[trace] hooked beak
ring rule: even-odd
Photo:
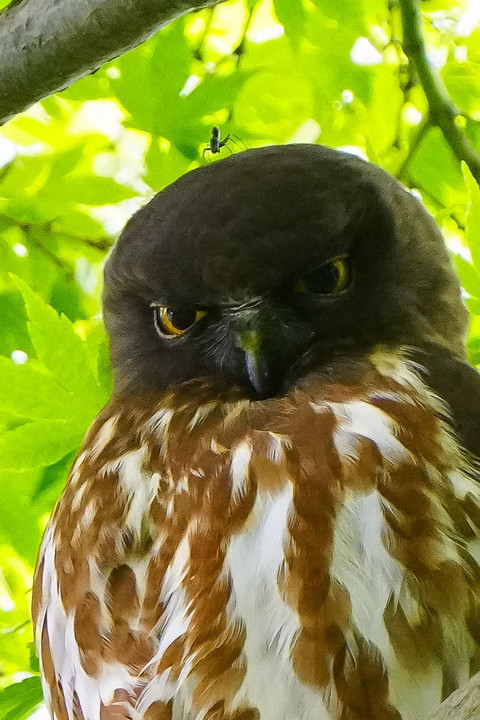
[[[247,330],[239,334],[239,344],[245,355],[245,365],[248,378],[251,385],[259,399],[265,399],[274,395],[278,389],[278,382],[271,370],[268,362],[262,349],[260,334],[255,330]]]
[[[279,310],[265,302],[263,298],[255,298],[254,300],[232,308],[232,328],[236,337],[236,379],[251,390],[257,399],[273,398],[281,392],[289,372],[311,343],[312,331],[310,327],[304,325],[293,315],[285,317],[285,312],[283,308]],[[282,323],[278,318],[282,312]]]

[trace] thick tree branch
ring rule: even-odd
[[[409,60],[415,68],[421,85],[425,93],[429,106],[429,114],[432,123],[440,128],[447,142],[458,159],[466,162],[478,182],[480,182],[480,155],[470,143],[466,135],[456,123],[456,118],[462,114],[452,101],[438,71],[428,60],[422,30],[422,17],[418,0],[398,0],[401,11],[403,30],[403,49]]]
[[[190,11],[218,4],[222,0],[16,0],[0,14],[0,125],[38,100],[69,85],[76,80],[94,71],[104,63],[141,43],[170,21]]]
[[[480,717],[480,673],[477,673],[468,683],[448,697],[440,707],[428,720],[474,720]]]

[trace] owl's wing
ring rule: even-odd
[[[168,527],[170,546],[163,550],[152,540],[154,534],[157,539],[167,524],[165,503],[157,501],[166,479],[148,465],[148,448],[140,433],[146,414],[139,410],[119,412],[107,407],[93,425],[71,472],[65,489],[46,530],[40,551],[34,583],[33,614],[36,630],[36,642],[41,666],[45,700],[55,720],[118,720],[137,717],[134,709],[142,688],[147,682],[149,668],[158,646],[158,633],[155,629],[162,611],[160,592],[162,578],[182,530],[175,533]],[[161,410],[152,421],[162,424]],[[184,517],[179,513],[177,523]]]
[[[461,444],[473,455],[480,459],[480,372],[466,362],[456,356],[447,348],[432,343],[412,352],[412,359],[419,364],[419,369],[424,381],[440,398],[446,402],[451,412],[451,418],[445,418],[447,423],[451,424]]]
[[[121,399],[108,405],[92,426],[45,532],[38,559],[34,583],[33,614],[45,699],[54,720],[171,720],[174,701],[176,717],[198,717],[181,709],[192,683],[189,677],[193,671],[204,675],[203,683],[196,682],[198,697],[206,692],[213,709],[209,720],[227,719],[211,694],[227,692],[241,678],[241,670],[231,667],[241,649],[239,623],[225,629],[225,606],[228,600],[227,585],[217,577],[222,570],[223,548],[229,534],[244,523],[254,502],[254,485],[231,500],[231,454],[218,442],[220,431],[227,446],[241,441],[246,423],[235,424],[244,405],[207,402],[191,390],[186,396],[178,397],[174,408],[157,399]],[[242,707],[230,720],[257,720],[257,715]],[[241,448],[236,460],[242,464],[245,453]]]

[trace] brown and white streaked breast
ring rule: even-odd
[[[439,403],[402,357],[379,353],[350,370],[349,361],[340,362],[328,379],[315,375],[285,398],[253,403],[240,399],[214,400],[208,387],[200,385],[157,399],[124,400],[108,405],[92,427],[45,535],[37,568],[33,608],[46,699],[55,720],[257,720],[423,720],[453,688],[478,668],[480,639],[479,556],[480,495],[471,466],[440,418]]]

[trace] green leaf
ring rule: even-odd
[[[22,156],[16,158],[9,172],[0,184],[0,197],[19,197],[32,195],[42,187],[48,176],[49,172],[48,166],[45,162],[45,158],[41,156]],[[26,115],[21,117],[26,120]]]
[[[11,544],[1,543],[0,548],[0,677],[0,687],[3,687],[5,676],[14,675],[18,668],[29,671],[31,666],[29,647],[32,637],[30,612],[31,565],[25,561],[25,554],[19,554]],[[30,519],[25,517],[23,527],[24,535]],[[19,526],[19,514],[16,519]],[[0,717],[4,717],[0,708]],[[3,503],[1,515],[4,516],[3,507]],[[16,500],[19,494],[15,493]]]
[[[53,487],[57,486],[57,492],[63,486],[70,470],[75,460],[77,448],[75,448],[75,451],[69,454],[54,464],[47,466],[42,472],[34,493],[34,500],[36,499]]]
[[[10,287],[7,292],[0,292],[0,354],[8,356],[16,349],[20,349],[30,355],[33,351],[27,329],[25,309],[21,298],[16,290]]]
[[[355,0],[355,2],[340,2],[337,0],[313,0],[314,4],[329,18],[337,22],[339,26],[345,34],[367,34],[368,22],[370,18],[378,13],[385,13],[385,8],[383,0]]]
[[[467,113],[473,115],[478,111],[479,103],[480,67],[478,63],[469,61],[461,62],[454,61],[450,59],[442,72],[442,76],[452,100]]]
[[[56,311],[46,303],[23,281],[18,278],[12,278],[23,296],[29,320],[28,325],[30,337],[37,353],[38,358],[52,373],[64,388],[69,388],[72,384],[78,387],[77,372],[81,374],[82,378],[80,386],[95,382],[91,369],[89,368],[87,354],[82,340],[75,332],[73,325],[64,315],[58,315]],[[66,359],[70,361],[66,368]]]
[[[196,141],[208,140],[209,131],[205,126],[204,116],[216,114],[223,109],[228,108],[234,103],[244,85],[254,74],[252,71],[240,71],[227,75],[207,75],[202,83],[189,95],[181,98],[178,108],[179,115],[172,130],[176,130],[175,141],[179,146],[187,140],[193,131]]]
[[[43,697],[40,678],[37,676],[33,676],[11,685],[0,691],[0,717],[4,720],[25,720],[42,701]]]
[[[427,133],[411,159],[409,166],[409,171],[413,186],[417,185],[420,189],[424,189],[441,204],[446,207],[451,207],[465,202],[464,184],[459,165],[446,141],[438,128],[432,128]]]
[[[466,242],[471,254],[473,265],[480,274],[480,189],[476,181],[466,163],[462,161],[462,171],[468,189],[469,197],[469,201],[467,207],[467,226],[465,236]]]
[[[137,192],[132,188],[120,184],[111,178],[91,175],[82,177],[68,178],[62,183],[62,197],[72,202],[95,206],[110,204],[114,204],[132,197],[136,196]]]
[[[474,297],[480,297],[480,275],[472,264],[460,255],[454,255],[453,258],[455,265],[458,274],[463,288],[470,295]]]
[[[480,365],[480,338],[478,337],[470,339],[467,345],[468,358],[472,364],[476,365]]]
[[[30,469],[23,472],[5,471],[0,474],[0,542],[4,542],[15,549],[25,563],[31,568],[34,564],[45,523],[45,517],[51,510],[58,497],[58,485],[52,492],[47,489],[35,498],[35,491],[39,481],[40,469]],[[0,565],[5,573],[6,562],[5,557],[0,556]],[[32,586],[27,582],[23,595]],[[24,666],[17,669],[25,670],[29,668]],[[0,645],[0,660],[2,657],[2,649]],[[27,605],[30,598],[26,597]],[[21,604],[18,598],[16,604]]]
[[[23,365],[16,365],[10,358],[0,357],[0,407],[5,411],[15,416],[32,419],[44,419],[61,418],[65,419],[71,416],[69,395],[50,375],[41,372],[32,365],[31,361]]]
[[[146,173],[143,179],[153,190],[158,191],[162,189],[168,184],[173,182],[186,172],[189,166],[190,162],[176,147],[172,145],[168,148],[162,149],[157,139],[152,138],[149,148],[145,156]]]
[[[480,299],[474,298],[466,298],[464,302],[469,312],[474,315],[480,315]]]
[[[22,280],[16,278],[14,280],[24,299],[29,320],[28,325],[29,334],[39,360],[55,380],[70,396],[71,418],[76,418],[85,427],[106,400],[105,392],[98,382],[94,371],[90,363],[90,356],[85,343],[77,334],[71,321],[64,315],[59,315],[52,307],[48,305]],[[60,455],[57,460],[64,456]]]
[[[64,232],[80,238],[88,238],[91,242],[100,237],[103,241],[107,240],[104,228],[99,222],[82,210],[74,207],[70,205],[62,216],[57,219],[56,228],[60,233]],[[74,241],[70,236],[68,239],[71,245]],[[98,251],[92,248],[92,252],[97,252],[96,258],[98,258]],[[83,249],[89,250],[83,245]]]
[[[373,83],[372,96],[368,113],[367,133],[371,144],[375,152],[382,156],[394,142],[398,123],[397,119],[401,109],[403,100],[403,94],[395,80],[395,74],[397,70],[387,66],[382,66],[377,69]]]
[[[249,79],[241,91],[239,97],[240,105],[236,114],[236,121],[245,127],[247,131],[265,137],[269,137],[279,142],[284,142],[304,122],[311,117],[314,109],[313,98],[313,87],[309,81],[295,70],[280,76],[273,72],[257,73]]]
[[[302,0],[274,0],[274,5],[275,13],[279,21],[284,27],[287,36],[296,46],[305,33],[306,15]]]
[[[66,175],[74,170],[80,163],[84,157],[85,149],[85,138],[82,138],[82,142],[54,155],[50,164],[50,169],[49,182],[62,182],[62,187]]]
[[[86,346],[93,366],[96,370],[96,374],[100,385],[104,390],[107,396],[110,396],[112,391],[112,370],[110,360],[108,337],[104,326],[102,322],[97,322],[90,325],[90,331],[86,338]]]
[[[118,77],[110,79],[112,91],[131,116],[130,126],[170,139],[172,134],[176,129],[177,121],[181,114],[179,110],[182,100],[180,93],[190,73],[191,60],[190,49],[184,34],[185,20],[181,19],[161,30],[151,42],[127,53],[117,60],[114,65],[118,73]],[[139,88],[139,77],[141,77],[141,88]]]
[[[70,86],[61,92],[60,97],[64,98],[68,100],[79,101],[103,99],[109,96],[109,84],[103,72],[99,71],[97,73],[88,75],[78,80]]]
[[[31,469],[41,468],[56,463],[78,447],[82,438],[82,433],[78,431],[74,432],[68,422],[60,420],[41,420],[37,422],[27,423],[10,431],[4,432],[0,438],[0,471],[21,472]]]

